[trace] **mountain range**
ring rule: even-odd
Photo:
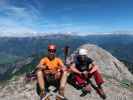
[[[79,45],[86,43],[90,43],[98,45],[107,50],[111,53],[116,57],[120,59],[125,60],[131,62],[133,61],[133,53],[132,55],[133,47],[133,35],[116,34],[100,35],[91,35],[83,36],[60,34],[53,34],[55,35],[50,35],[34,37],[11,37],[0,37],[0,59],[8,55],[10,57],[6,57],[9,58],[14,57],[12,58],[17,59],[20,57],[25,57],[30,56],[33,54],[41,54],[45,53],[47,49],[47,45],[50,43],[54,43],[57,44],[58,48],[58,54],[61,55],[61,47],[62,49],[65,45],[69,45],[71,49],[71,52],[76,49]]]
[[[70,47],[70,53],[72,53],[77,48],[81,45],[87,43],[95,44],[110,52],[113,56],[124,62],[132,73],[133,73],[133,52],[132,54],[133,48],[133,35],[116,34],[100,35],[92,35],[82,36],[63,34],[53,34],[55,35],[50,35],[34,37],[12,37],[0,37],[0,71],[1,79],[7,79],[12,75],[6,74],[8,76],[4,77],[6,72],[7,73],[10,73],[7,71],[11,70],[13,71],[16,63],[23,61],[28,58],[33,58],[34,60],[36,56],[40,56],[40,57],[46,54],[47,52],[47,46],[49,43],[53,43],[57,45],[57,55],[64,59],[63,54],[62,48],[67,45]],[[4,65],[4,69],[3,67]]]

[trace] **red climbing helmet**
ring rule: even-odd
[[[56,45],[52,44],[49,44],[48,47],[48,51],[51,52],[56,52]]]

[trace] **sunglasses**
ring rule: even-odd
[[[55,53],[57,51],[54,49],[49,49],[48,51],[51,53]]]

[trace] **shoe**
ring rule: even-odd
[[[83,97],[87,95],[88,93],[88,92],[84,90],[83,92],[82,90],[82,94],[81,92],[80,97]]]
[[[57,96],[56,99],[57,100],[68,100],[66,97],[62,98],[61,98]]]
[[[47,95],[46,94],[44,90],[43,89],[40,93],[40,100],[44,100],[43,98]],[[47,98],[45,100],[50,100],[50,97],[48,95]]]
[[[97,92],[100,96],[101,98],[105,100],[106,98],[106,96],[103,90],[104,89],[97,88]]]
[[[63,97],[64,98],[62,98],[58,96],[57,95],[56,100],[68,100],[66,99],[65,99],[64,94],[64,90],[65,89],[61,88],[59,90],[59,95]]]
[[[44,90],[41,90],[40,95],[40,97],[45,97],[46,94]]]
[[[61,100],[68,100],[65,96],[64,99]]]

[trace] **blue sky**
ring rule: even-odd
[[[7,35],[11,33],[11,32],[18,35],[23,33],[23,34],[27,32],[76,32],[85,32],[83,33],[90,32],[109,32],[122,30],[126,31],[133,31],[133,8],[132,3],[133,5],[133,0],[0,0],[0,8],[1,6],[0,13],[0,32]]]

